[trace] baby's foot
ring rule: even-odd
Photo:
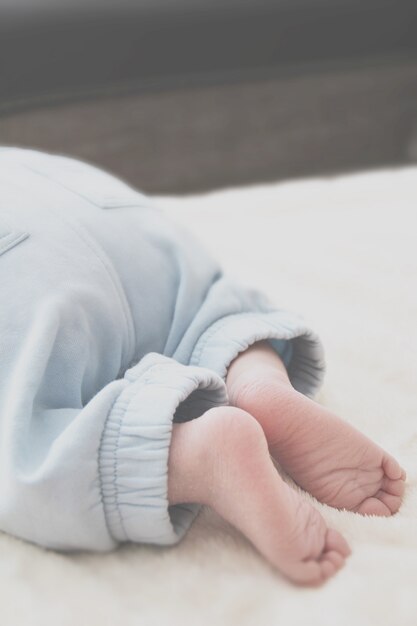
[[[171,504],[182,502],[200,502],[212,506],[220,515],[237,528],[248,538],[273,566],[278,568],[290,579],[299,584],[317,585],[325,581],[341,568],[350,552],[347,543],[337,531],[328,529],[321,515],[306,501],[282,480],[272,463],[263,431],[255,419],[243,411],[229,407],[222,407],[209,411],[201,417],[191,422],[174,425],[169,464],[169,497]]]
[[[263,361],[259,369],[243,367],[239,372],[233,372],[232,384],[229,390],[233,404],[251,413],[262,424],[271,453],[285,471],[303,488],[322,502],[337,508],[342,508],[369,515],[390,516],[399,509],[404,491],[405,473],[396,460],[364,435],[320,405],[294,390],[287,379]],[[241,361],[239,367],[245,364]]]

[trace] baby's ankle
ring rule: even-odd
[[[250,394],[259,394],[266,383],[269,387],[273,384],[282,387],[286,387],[293,389],[290,382],[287,371],[280,357],[267,342],[258,342],[243,352],[230,364],[226,379],[230,403],[234,406],[245,408],[242,404],[243,399]]]
[[[286,374],[279,369],[273,367],[269,364],[253,362],[251,368],[236,368],[231,371],[231,375],[226,382],[228,390],[230,404],[249,413],[259,422],[262,427],[269,445],[275,445],[277,437],[285,440],[287,428],[291,430],[294,426],[292,416],[300,413],[301,404],[303,413],[308,414],[310,409],[310,401],[292,386]]]

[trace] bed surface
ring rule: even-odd
[[[169,549],[127,545],[110,555],[64,555],[52,553],[0,534],[0,623],[4,626],[36,626],[179,625],[334,626],[415,626],[417,617],[417,288],[417,250],[416,243],[417,167],[225,190],[199,196],[158,198],[161,206],[191,229],[211,249],[234,277],[265,290],[276,303],[302,313],[324,340],[328,372],[319,399],[396,455],[409,473],[403,506],[397,515],[389,519],[367,518],[317,505],[329,523],[345,534],[354,551],[345,569],[319,591],[294,588],[269,567],[244,539],[210,510],[204,509],[181,544]]]

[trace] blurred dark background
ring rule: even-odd
[[[58,0],[0,0],[0,144],[32,147],[69,154],[104,166],[145,190],[158,193],[189,192],[225,186],[410,162],[416,156],[417,102],[417,2],[411,0]]]

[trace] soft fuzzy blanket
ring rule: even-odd
[[[187,625],[286,626],[415,626],[417,622],[417,234],[417,169],[409,168],[338,177],[226,190],[200,196],[158,199],[168,212],[191,229],[223,263],[228,272],[244,282],[265,290],[276,303],[302,313],[323,338],[327,356],[327,376],[318,400],[339,413],[397,456],[408,472],[407,489],[401,511],[391,519],[365,517],[317,505],[330,524],[344,533],[354,550],[344,570],[322,588],[313,590],[293,587],[267,565],[251,546],[234,530],[208,509],[202,512],[181,545],[167,549],[128,545],[109,555],[65,555],[49,552],[0,534],[0,625],[5,626],[134,626]]]

